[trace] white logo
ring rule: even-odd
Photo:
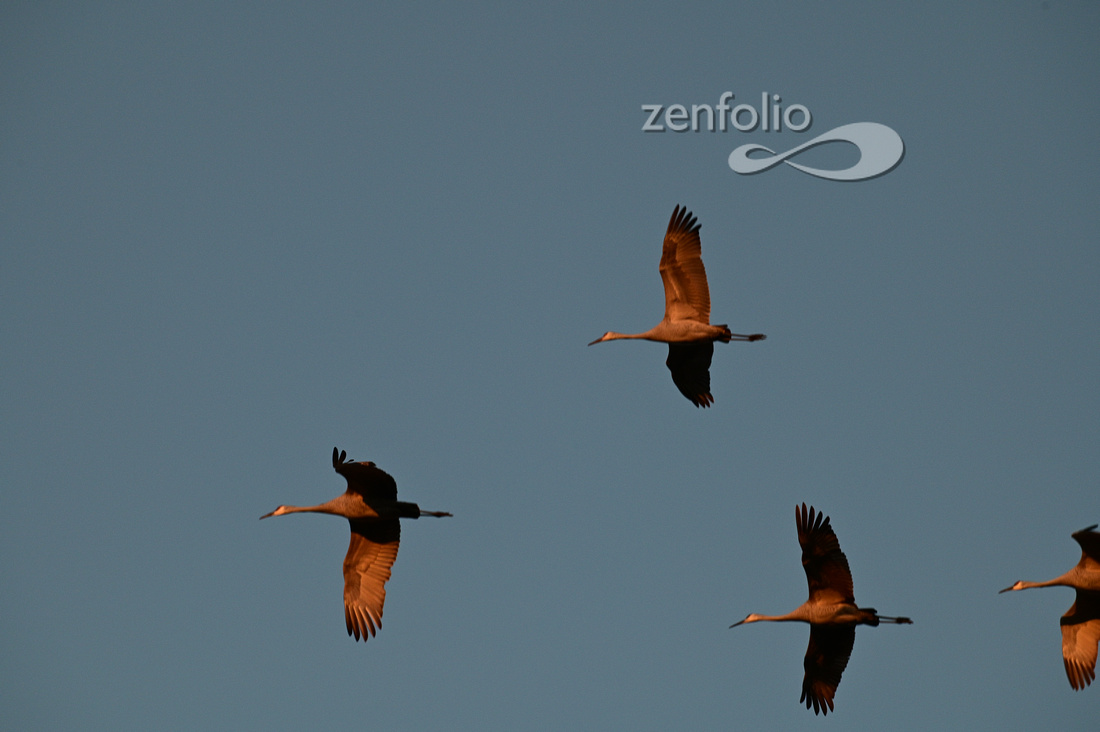
[[[892,129],[882,124],[870,122],[858,122],[838,127],[784,153],[780,154],[762,145],[748,144],[738,147],[729,155],[728,164],[733,171],[743,175],[749,175],[761,172],[783,163],[813,176],[838,181],[853,181],[869,179],[890,171],[899,164],[904,154],[904,144],[899,135]],[[842,170],[823,170],[791,162],[789,158],[818,145],[836,141],[845,141],[856,145],[860,152],[860,159],[854,166]],[[772,156],[753,158],[749,154],[761,151],[767,152]]]
[[[885,174],[897,166],[904,156],[904,143],[896,131],[882,124],[871,122],[859,122],[840,126],[784,153],[778,153],[764,145],[750,143],[737,147],[728,157],[729,168],[740,175],[750,175],[765,171],[782,163],[816,177],[838,181],[852,181],[865,180]],[[717,105],[691,105],[690,113],[685,105],[642,104],[642,110],[649,115],[642,127],[643,132],[727,131],[730,127],[739,132],[782,132],[784,127],[791,132],[801,132],[809,128],[812,122],[810,110],[803,104],[793,104],[783,108],[780,95],[762,92],[759,109],[744,103],[730,106],[735,94],[728,91],[721,94]],[[804,151],[829,142],[847,142],[856,146],[860,153],[859,162],[843,170],[826,170],[807,166],[789,160]],[[769,155],[750,157],[761,152]]]

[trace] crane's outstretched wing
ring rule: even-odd
[[[665,235],[659,268],[665,292],[665,318],[669,320],[693,320],[709,324],[710,310],[710,299],[705,270],[701,257],[700,226],[692,213],[677,205],[672,215]]]
[[[347,491],[360,494],[368,505],[378,501],[395,501],[397,496],[397,488],[395,480],[387,473],[376,466],[373,462],[367,461],[357,462],[346,459],[346,452],[334,447],[333,454],[333,469],[347,480]]]
[[[802,550],[802,562],[809,586],[809,602],[825,604],[840,603],[854,603],[853,583],[848,563],[830,523],[829,517],[819,513],[815,515],[815,510],[803,503],[800,510],[796,505],[796,519],[799,540]]]
[[[348,634],[365,641],[380,628],[385,598],[385,584],[391,576],[391,569],[398,552],[400,536],[400,524],[397,518],[382,520],[372,519],[350,520],[351,532],[349,548],[344,561],[344,594],[345,616]]]
[[[828,711],[833,710],[835,693],[847,664],[854,644],[855,626],[833,626],[811,625],[810,637],[804,661],[805,672],[800,702],[805,702],[807,709],[813,707],[815,714],[827,715]]]
[[[1084,590],[1077,590],[1076,602],[1060,620],[1062,635],[1062,651],[1065,669],[1072,689],[1079,690],[1089,685],[1095,677],[1095,668],[1100,637],[1100,592]]]
[[[711,364],[713,352],[713,341],[704,341],[691,343],[670,343],[666,365],[670,371],[674,383],[682,394],[697,407],[709,407],[714,401],[710,391],[710,381],[709,368]]]

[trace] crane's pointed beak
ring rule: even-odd
[[[270,517],[274,516],[275,515],[275,511],[274,511],[260,517],[260,520]]]
[[[998,594],[1002,594],[1006,592],[1010,591],[1014,589],[1015,585],[1008,587],[999,591]]]
[[[747,621],[743,620],[729,626],[730,630],[731,629],[742,625]]]

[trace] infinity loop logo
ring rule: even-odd
[[[749,175],[762,172],[782,163],[814,176],[837,181],[853,181],[869,179],[887,173],[899,164],[904,154],[904,144],[899,135],[891,128],[878,123],[868,122],[858,122],[838,127],[784,153],[778,154],[763,145],[748,144],[738,147],[729,155],[728,165],[734,172],[744,175]],[[854,166],[842,170],[823,170],[802,165],[788,160],[804,151],[822,144],[840,141],[853,143],[860,150],[860,159]],[[753,152],[766,151],[771,157],[749,157]]]

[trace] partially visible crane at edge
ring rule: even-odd
[[[1045,582],[1018,581],[1000,593],[1039,587],[1062,586],[1076,589],[1076,601],[1060,619],[1062,638],[1062,652],[1065,669],[1070,684],[1074,690],[1080,690],[1091,684],[1095,676],[1095,668],[1100,640],[1100,534],[1096,530],[1098,525],[1094,524],[1071,535],[1082,548],[1082,555],[1078,564],[1061,576]]]
[[[642,339],[670,344],[666,364],[679,391],[697,407],[709,407],[714,400],[710,392],[710,369],[714,341],[758,341],[767,338],[764,334],[741,335],[732,333],[727,325],[710,325],[710,298],[705,270],[701,257],[700,226],[692,213],[677,204],[672,215],[665,235],[659,269],[665,291],[665,315],[661,322],[649,331],[637,334],[624,334],[610,331],[587,345],[618,339]]]
[[[281,505],[260,519],[300,512],[328,513],[349,519],[351,534],[349,548],[343,564],[345,620],[348,634],[365,641],[380,628],[385,598],[385,584],[391,576],[391,568],[397,556],[400,538],[400,518],[418,518],[422,516],[448,517],[450,513],[421,510],[416,503],[397,501],[397,487],[393,478],[370,461],[356,462],[346,460],[346,453],[334,447],[332,464],[335,470],[347,480],[346,492],[323,504],[307,507]]]
[[[910,618],[880,616],[874,608],[858,608],[854,600],[852,579],[848,563],[827,517],[802,503],[801,509],[796,505],[796,521],[803,565],[809,586],[809,599],[788,615],[774,616],[751,614],[731,627],[761,621],[797,621],[810,623],[810,638],[804,661],[805,672],[800,700],[808,709],[812,706],[816,714],[825,714],[834,709],[834,697],[854,645],[855,627],[862,624],[876,626],[881,623],[912,624]]]

